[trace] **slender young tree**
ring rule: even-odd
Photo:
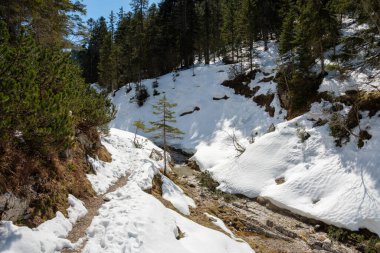
[[[135,127],[134,139],[133,142],[136,148],[137,148],[141,147],[141,145],[137,140],[137,134],[139,130],[145,131],[146,129],[146,127],[143,121],[139,120],[133,123],[133,127],[134,125]]]
[[[179,129],[169,124],[176,123],[174,112],[170,110],[178,105],[174,103],[169,103],[165,95],[158,101],[157,105],[153,105],[153,114],[158,116],[160,118],[156,121],[149,122],[153,126],[146,132],[156,132],[158,133],[152,137],[155,139],[161,140],[163,144],[164,156],[164,173],[166,176],[167,170],[167,162],[166,158],[167,148],[167,144],[168,140],[173,139],[181,139],[184,133]]]

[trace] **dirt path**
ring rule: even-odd
[[[74,243],[80,239],[85,237],[87,228],[89,227],[93,219],[98,213],[99,208],[105,203],[104,196],[109,193],[114,191],[123,186],[127,183],[129,175],[128,175],[119,179],[115,184],[110,187],[106,193],[92,197],[83,201],[86,208],[87,208],[88,212],[84,217],[77,221],[68,235],[67,239]],[[63,249],[60,253],[80,252],[84,247],[86,243],[86,239],[85,239],[81,246],[77,249]]]
[[[319,229],[319,222],[304,218],[282,209],[276,207],[266,200],[261,198],[256,200],[224,193],[205,187],[200,184],[200,180],[201,172],[195,171],[185,166],[179,167],[177,165],[171,178],[176,184],[180,186],[189,197],[193,198],[197,205],[197,208],[193,209],[189,218],[203,225],[209,226],[211,222],[204,214],[206,212],[223,220],[235,235],[245,240],[257,252],[290,252],[294,253],[299,252],[358,252],[354,248],[350,248],[339,242],[331,241],[325,232]]]

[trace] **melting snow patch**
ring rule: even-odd
[[[181,188],[179,187],[173,182],[168,178],[166,176],[162,175],[161,177],[162,181],[162,197],[167,200],[171,202],[175,208],[183,214],[185,215],[189,215],[190,213],[189,206],[195,208],[196,206],[194,200],[187,196],[185,194]]]

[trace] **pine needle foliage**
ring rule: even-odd
[[[169,103],[165,95],[158,102],[157,104],[153,105],[153,114],[158,116],[160,118],[156,121],[152,121],[149,123],[153,126],[146,131],[149,132],[157,132],[153,137],[155,139],[160,140],[161,143],[163,143],[164,155],[164,175],[167,171],[166,164],[167,141],[171,139],[182,139],[183,132],[179,129],[171,125],[172,123],[176,123],[175,114],[171,109],[178,105],[174,103]]]
[[[30,150],[37,151],[46,150],[48,146],[58,150],[64,149],[73,144],[76,129],[87,130],[107,123],[114,117],[114,108],[104,95],[98,93],[87,84],[80,76],[80,69],[72,61],[69,53],[64,53],[61,49],[48,48],[36,44],[29,32],[25,31],[12,43],[7,39],[3,39],[0,43],[0,113],[1,117],[0,126],[0,139],[3,146],[7,143],[17,143],[27,146]],[[7,37],[6,25],[2,22],[0,34],[6,34],[3,38]]]

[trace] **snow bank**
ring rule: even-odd
[[[30,253],[55,252],[67,247],[73,247],[73,244],[69,240],[64,239],[72,228],[73,224],[87,213],[87,211],[82,202],[71,195],[69,195],[69,202],[70,206],[68,209],[69,218],[65,218],[61,212],[56,212],[56,217],[43,223],[35,229],[31,229],[27,227],[20,227],[13,225],[13,223],[9,221],[4,221],[0,222],[0,252],[7,253],[22,253],[26,252]]]
[[[120,252],[141,253],[220,253],[249,253],[253,252],[246,244],[240,243],[235,241],[221,233],[201,226],[164,207],[157,199],[141,190],[139,186],[130,181],[127,185],[106,196],[111,200],[103,205],[99,212],[99,216],[96,216],[87,232],[88,236],[88,241],[83,251],[85,253],[108,253]],[[179,236],[178,226],[183,233],[185,237],[179,240],[175,239]]]
[[[110,186],[123,176],[129,175],[129,179],[135,182],[144,189],[148,189],[151,188],[153,177],[163,165],[163,161],[156,161],[150,158],[149,157],[153,149],[161,152],[163,151],[150,141],[143,137],[137,136],[138,141],[144,146],[141,148],[136,148],[133,143],[134,135],[135,134],[116,129],[110,129],[110,134],[102,138],[102,143],[112,155],[112,163],[107,163],[90,157],[89,159],[94,169],[96,174],[89,174],[87,176],[95,191],[99,194],[105,193]]]
[[[201,226],[168,209],[158,200],[143,191],[151,186],[154,174],[159,173],[158,168],[163,164],[149,158],[152,148],[159,149],[143,137],[139,137],[144,144],[144,148],[138,150],[132,146],[133,134],[112,128],[109,136],[103,138],[103,143],[112,155],[114,161],[97,168],[100,178],[92,178],[96,186],[100,186],[100,180],[106,179],[107,183],[121,173],[130,174],[127,184],[113,192],[106,195],[107,201],[99,210],[99,215],[95,217],[87,231],[87,242],[82,252],[88,253],[112,253],[117,252],[140,253],[249,253],[253,252],[247,244],[238,242],[219,232]],[[194,201],[185,195],[181,189],[166,177],[162,175],[163,187],[163,197],[171,202],[182,213],[189,214],[189,206],[195,207]],[[184,238],[177,240],[179,233],[178,226],[184,234]]]
[[[163,183],[162,186],[162,197],[172,203],[175,208],[183,214],[185,215],[189,215],[190,213],[189,206],[195,208],[196,206],[194,200],[187,196],[185,194],[181,188],[179,187],[173,182],[168,178],[162,174],[161,178]]]
[[[302,215],[324,221],[324,222],[353,230],[361,228],[366,228],[380,235],[380,175],[378,153],[380,142],[380,120],[378,115],[371,118],[364,117],[361,123],[362,129],[367,129],[373,137],[362,149],[358,149],[356,141],[351,141],[342,148],[336,148],[333,138],[329,134],[328,125],[313,128],[313,123],[307,118],[315,115],[317,107],[323,108],[323,104],[313,106],[313,114],[307,114],[288,122],[282,123],[276,126],[276,131],[265,135],[256,139],[255,143],[249,145],[245,153],[229,162],[219,164],[208,168],[216,179],[221,183],[220,189],[227,192],[243,194],[250,197],[263,196],[271,200],[277,205],[293,211]],[[303,143],[299,136],[299,131],[305,131],[310,134],[310,138]],[[285,183],[275,183],[278,178],[283,178]],[[353,131],[358,132],[358,128]]]

